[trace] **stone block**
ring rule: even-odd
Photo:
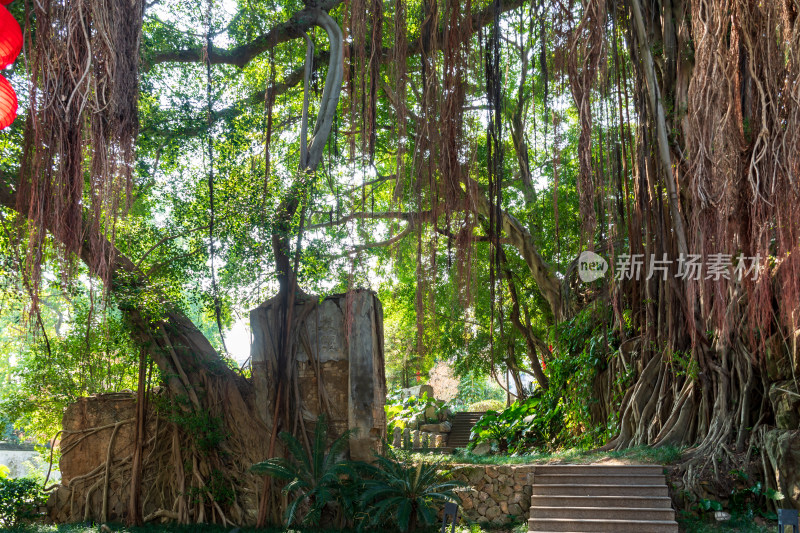
[[[434,433],[448,433],[451,431],[452,427],[449,422],[440,422],[442,423],[430,424],[424,424],[420,426],[420,430],[429,432]]]
[[[494,520],[500,517],[502,514],[501,510],[499,506],[492,506],[486,509],[485,516],[491,520]]]
[[[765,433],[764,440],[764,445],[773,479],[777,484],[777,489],[783,493],[786,499],[780,503],[787,504],[796,509],[800,510],[800,430],[789,430],[775,429]]]
[[[489,454],[491,450],[491,444],[488,442],[481,442],[472,450],[472,454],[478,456],[483,456]]]
[[[789,339],[784,340],[781,334],[778,333],[769,338],[766,343],[766,355],[765,359],[767,372],[770,381],[776,381],[792,379],[792,359],[797,360],[799,353],[792,354],[792,346],[797,346],[800,351],[800,328]]]
[[[800,428],[800,395],[796,384],[793,380],[776,382],[772,384],[769,391],[769,398],[775,414],[776,424],[780,429],[796,430]]]
[[[434,399],[434,392],[433,387],[427,384],[426,384],[416,386],[403,389],[400,390],[400,395],[403,399],[411,397],[422,398],[426,394],[429,399]]]

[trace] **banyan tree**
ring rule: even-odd
[[[598,0],[570,1],[338,0],[285,2],[271,11],[239,1],[236,15],[225,20],[212,0],[183,17],[201,31],[176,31],[157,2],[47,0],[18,6],[13,12],[24,25],[25,49],[13,80],[26,95],[6,151],[17,164],[0,166],[0,204],[14,219],[20,274],[37,317],[44,262],[55,257],[64,278],[77,275],[76,258],[115,296],[141,354],[134,452],[114,469],[132,484],[127,520],[139,524],[148,490],[168,494],[176,503],[148,518],[239,523],[273,520],[281,501],[267,481],[248,472],[250,466],[271,456],[279,429],[310,434],[297,420],[296,375],[285,371],[303,340],[297,325],[316,300],[303,289],[301,258],[320,253],[313,232],[330,231],[349,245],[345,257],[410,241],[415,254],[416,352],[422,354],[436,291],[437,259],[444,246],[462,280],[457,301],[469,308],[477,246],[487,246],[492,358],[514,370],[517,355],[498,354],[505,326],[523,339],[525,365],[541,387],[548,388],[549,341],[528,315],[555,329],[597,302],[611,309],[610,325],[622,336],[619,349],[608,351],[595,380],[597,422],[619,424],[607,447],[687,445],[684,482],[690,489],[703,471],[757,460],[776,415],[767,395],[774,381],[794,380],[798,357],[800,109],[800,6],[791,0]],[[202,197],[200,224],[179,237],[195,241],[207,272],[220,347],[189,319],[178,298],[154,281],[159,272],[154,257],[177,237],[164,234],[149,251],[132,246],[126,221],[138,207],[174,138],[191,139],[204,178],[191,193]],[[268,269],[274,282],[275,380],[265,389],[225,361],[219,274],[237,253],[244,269]],[[566,158],[573,161],[578,218],[576,247],[608,258],[611,272],[601,281],[580,285],[575,262],[551,251],[562,244],[558,196],[568,194]],[[152,371],[161,379],[172,417],[204,430],[152,433],[145,412]],[[159,114],[158,85],[194,79],[204,94],[168,120]],[[186,499],[187,487],[201,488],[231,486],[230,497]],[[574,111],[575,154],[563,153],[568,107]],[[365,239],[363,228],[340,229],[375,222],[388,234],[384,240]],[[154,438],[171,441],[167,454],[143,456],[142,450]],[[149,460],[172,465],[160,475],[141,481]],[[225,83],[243,79],[258,91],[225,93]],[[335,181],[344,174],[360,176],[360,184],[346,189]],[[629,275],[633,260],[643,260],[642,275]],[[275,411],[260,417],[265,394]],[[546,228],[535,214],[542,211],[555,222]],[[703,271],[687,273],[691,261],[703,261]],[[535,308],[522,301],[523,287],[536,303]],[[517,206],[525,206],[531,216],[514,216]]]

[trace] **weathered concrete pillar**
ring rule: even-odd
[[[327,413],[332,438],[350,429],[355,431],[350,440],[350,458],[370,462],[386,437],[386,424],[384,408],[386,393],[384,367],[382,307],[374,292],[364,290],[354,290],[345,294],[330,296],[320,301],[314,296],[296,302],[293,320],[296,337],[292,339],[294,349],[290,355],[290,368],[282,370],[289,374],[296,372],[301,417],[312,426],[320,413]],[[266,424],[271,428],[277,382],[278,333],[285,318],[274,298],[250,312],[253,337],[251,352],[254,384],[260,415]]]

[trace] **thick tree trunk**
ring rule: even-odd
[[[268,426],[258,417],[252,385],[227,365],[198,328],[162,295],[149,289],[146,276],[127,258],[116,250],[110,280],[122,313],[136,343],[156,364],[166,380],[173,412],[183,442],[175,452],[184,459],[192,456],[193,466],[191,471],[183,472],[183,465],[174,465],[181,474],[161,481],[181,493],[176,487],[190,486],[207,487],[214,472],[227,478],[236,489],[237,497],[225,511],[211,499],[199,499],[192,514],[194,521],[217,515],[220,522],[225,515],[229,521],[232,515],[240,519],[246,517],[243,509],[254,508],[258,505],[253,497],[259,484],[255,476],[247,474],[249,467],[265,458],[264,434],[268,434]],[[186,425],[181,429],[181,420],[207,420],[219,424],[220,440],[218,448],[198,452],[198,442],[205,437],[202,431],[193,434]],[[94,249],[110,250],[110,242],[100,247],[89,245],[104,239],[85,228],[80,257],[88,265],[98,264]],[[0,205],[16,210],[16,199],[13,192],[4,184],[0,183]],[[152,307],[145,310],[138,306],[145,301],[161,301],[158,314],[153,314]],[[189,521],[189,508],[180,520]]]

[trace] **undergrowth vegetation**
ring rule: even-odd
[[[452,410],[448,403],[428,397],[427,391],[423,393],[421,397],[411,396],[404,396],[399,392],[394,392],[387,397],[385,408],[388,434],[392,435],[395,428],[403,430],[407,428],[416,429],[420,424],[435,423],[446,420],[452,415]]]
[[[569,449],[548,453],[536,453],[512,455],[499,454],[493,455],[476,455],[466,450],[460,450],[452,455],[437,455],[400,451],[394,452],[399,456],[409,461],[434,461],[444,464],[475,464],[498,465],[564,463],[586,464],[607,461],[618,461],[622,463],[643,464],[654,464],[669,465],[680,461],[683,448],[668,446],[657,448],[643,446],[620,450],[608,451]]]
[[[463,486],[462,482],[450,479],[449,472],[434,461],[412,462],[388,449],[385,455],[376,455],[374,465],[344,459],[342,453],[351,434],[346,433],[327,445],[327,426],[325,417],[321,415],[317,420],[312,447],[308,452],[300,441],[287,432],[281,433],[281,438],[290,454],[290,459],[276,457],[252,466],[253,472],[286,481],[283,491],[290,499],[284,517],[285,524],[318,527],[326,521],[336,523],[340,529],[355,527],[359,530],[366,528],[397,529],[401,531],[415,531],[419,526],[426,527],[435,524],[438,510],[447,502],[459,502],[454,490]]]
[[[108,524],[109,530],[114,533],[229,533],[231,528],[208,524],[198,524],[185,526],[177,525],[150,525],[142,527],[127,527],[117,524]],[[41,525],[27,526],[15,529],[15,533],[99,533],[101,527],[82,524],[64,524],[59,526],[49,525]],[[357,529],[321,528],[294,528],[290,529],[276,527],[256,528],[239,528],[237,533],[356,533]],[[461,524],[456,527],[456,533],[480,533],[484,532],[523,533],[527,532],[527,524],[519,524],[515,526],[507,526],[499,530],[476,524],[467,525]],[[419,533],[438,533],[441,529],[437,526],[418,529]]]
[[[41,488],[39,480],[29,477],[14,478],[10,477],[10,469],[4,465],[0,465],[0,528],[10,528],[17,527],[30,522],[37,518],[39,506],[46,502],[46,497]]]
[[[776,532],[776,527],[764,522],[758,523],[754,522],[752,518],[745,516],[733,515],[730,521],[718,522],[711,518],[699,517],[691,513],[680,513],[677,519],[682,531],[686,533],[770,533]]]
[[[550,331],[551,344],[546,365],[549,377],[549,386],[536,388],[531,394],[504,408],[488,410],[475,426],[471,436],[470,450],[482,443],[489,443],[495,452],[518,454],[545,453],[572,448],[587,450],[603,445],[618,432],[618,419],[612,409],[608,418],[601,424],[593,409],[600,401],[593,390],[595,377],[607,368],[611,359],[619,356],[620,343],[618,330],[607,326],[612,321],[607,308],[591,306],[555,327]],[[627,375],[615,381],[611,401],[613,405],[619,404],[632,377]]]

